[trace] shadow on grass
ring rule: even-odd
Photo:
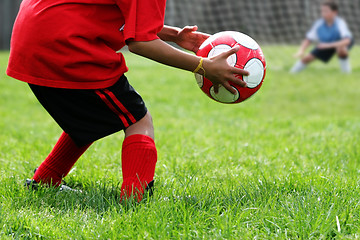
[[[16,209],[30,208],[36,211],[51,208],[62,212],[75,211],[91,211],[100,215],[110,211],[117,213],[121,213],[135,208],[140,204],[134,200],[127,201],[120,204],[120,193],[121,183],[117,182],[102,181],[92,182],[85,182],[81,184],[77,182],[70,181],[66,182],[68,186],[77,190],[81,190],[81,192],[61,191],[58,188],[41,186],[36,190],[31,190],[24,187],[22,181],[13,177],[6,180],[7,191],[4,197],[6,198],[13,199],[12,204]],[[143,201],[147,201],[146,196]]]

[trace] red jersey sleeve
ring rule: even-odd
[[[123,16],[125,20],[125,25],[123,26],[124,38],[125,42],[130,41],[149,41],[153,40],[158,39],[157,35],[162,29],[164,24],[164,20],[166,4],[166,0],[115,0],[122,12]]]

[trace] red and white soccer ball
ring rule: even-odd
[[[195,74],[196,79],[199,86],[204,93],[214,100],[222,103],[226,103],[230,104],[235,103],[239,103],[247,99],[259,90],[265,77],[266,71],[266,64],[264,55],[260,47],[254,39],[242,33],[231,31],[224,31],[216,34],[208,38],[200,47],[196,55],[203,57],[213,57],[229,50],[234,46],[239,45],[240,49],[237,53],[230,56],[227,60],[228,64],[235,67],[246,70],[251,74],[248,76],[236,76],[247,83],[247,87],[241,87],[238,85],[230,82],[231,86],[238,92],[234,95],[227,90],[222,86],[220,86],[218,93],[215,93],[213,85],[211,81],[199,74]]]

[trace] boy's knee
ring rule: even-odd
[[[147,114],[138,122],[141,122],[145,127],[153,129],[153,120],[151,115],[148,111]]]
[[[348,50],[344,47],[339,48],[337,50],[337,54],[339,58],[347,58],[348,56]]]
[[[348,58],[348,52],[338,52],[338,57],[343,59]]]
[[[315,58],[312,54],[308,54],[310,55],[307,55],[301,59],[302,63],[307,64],[313,61]]]
[[[125,135],[128,136],[136,134],[139,134],[146,135],[154,139],[154,130],[152,118],[151,114],[148,111],[147,114],[140,120],[126,129],[125,131]]]

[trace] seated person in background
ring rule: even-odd
[[[324,1],[321,6],[321,14],[322,18],[316,21],[306,36],[306,39],[302,43],[299,50],[294,56],[301,59],[293,66],[290,72],[293,73],[297,73],[305,69],[307,65],[316,59],[318,59],[326,63],[332,58],[335,52],[338,56],[341,69],[344,73],[351,73],[351,68],[349,60],[349,50],[353,44],[353,37],[344,19],[338,16],[338,5],[332,1]],[[306,50],[312,42],[316,42],[317,46],[308,54],[304,56]]]

